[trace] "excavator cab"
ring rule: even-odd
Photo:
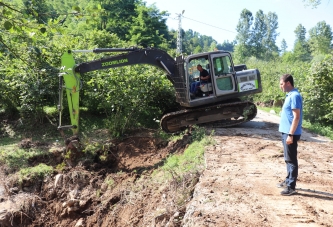
[[[188,76],[187,87],[190,87],[192,83],[198,80],[200,72],[195,68],[198,64],[202,65],[207,70],[211,77],[211,81],[200,86],[194,98],[190,96],[189,106],[194,106],[201,105],[204,103],[211,103],[210,99],[215,103],[217,99],[221,101],[244,96],[251,94],[261,92],[261,84],[259,71],[257,69],[247,70],[246,66],[242,65],[243,67],[234,66],[230,53],[222,51],[216,51],[214,52],[204,53],[188,56],[185,60],[185,69]]]

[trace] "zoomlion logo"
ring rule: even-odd
[[[244,91],[252,90],[256,89],[256,86],[254,81],[250,81],[252,82],[248,82],[240,83],[239,85],[239,89],[241,92]]]
[[[116,60],[107,62],[102,62],[102,67],[115,65],[125,63],[129,62],[128,61],[128,59],[118,59],[120,60]]]

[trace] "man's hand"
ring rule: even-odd
[[[293,137],[292,136],[288,136],[286,142],[287,145],[289,145],[293,143]]]

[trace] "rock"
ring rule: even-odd
[[[75,202],[79,200],[71,199],[67,201],[67,207],[70,207],[74,206]]]
[[[61,182],[63,174],[58,174],[55,176],[55,181],[54,186],[55,190],[60,182]]]
[[[83,226],[84,219],[82,218],[81,217],[75,225],[75,227],[83,227],[84,225]]]
[[[79,203],[79,207],[84,207],[86,205],[87,201],[80,200]]]
[[[75,207],[68,207],[67,210],[68,213],[73,212],[79,210],[79,208],[74,206]]]
[[[69,196],[71,199],[75,199],[78,195],[78,190],[77,189],[73,189],[73,190],[69,192]]]

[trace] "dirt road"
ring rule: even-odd
[[[299,146],[299,176],[296,188],[298,193],[291,196],[280,196],[281,189],[275,186],[286,177],[286,169],[283,157],[283,149],[278,130],[279,116],[259,111],[257,117],[251,122],[235,128],[225,129],[219,128],[215,130],[216,145],[208,148],[205,154],[206,162],[206,169],[203,173],[196,187],[192,201],[188,204],[186,214],[184,218],[184,226],[190,227],[199,226],[313,226],[333,226],[333,143],[328,139],[308,133],[304,131]]]

